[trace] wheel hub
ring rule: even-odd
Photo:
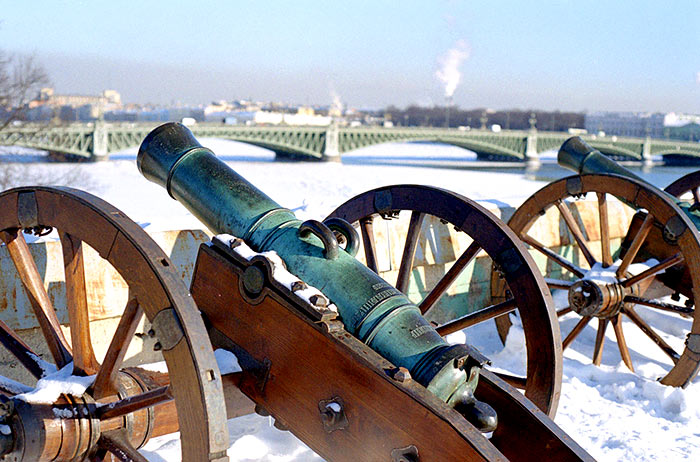
[[[0,438],[0,459],[8,461],[65,461],[82,460],[85,456],[94,452],[98,440],[101,434],[107,431],[122,430],[134,448],[142,447],[151,435],[153,427],[153,409],[149,408],[136,411],[127,415],[101,421],[97,414],[97,409],[116,399],[123,399],[139,395],[150,388],[143,381],[149,377],[141,377],[134,370],[122,371],[119,376],[119,395],[108,398],[102,403],[98,403],[87,393],[80,398],[62,394],[57,401],[51,404],[31,403],[15,398],[10,399],[6,398],[0,404],[0,423],[9,429],[9,433]]]
[[[619,313],[624,305],[624,297],[631,291],[618,283],[608,283],[587,279],[583,279],[576,282],[570,287],[568,295],[569,303],[572,309],[581,316],[604,318],[611,318]]]

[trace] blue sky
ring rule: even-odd
[[[247,98],[321,104],[331,103],[334,94],[352,107],[418,104],[445,104],[445,84],[435,74],[444,67],[451,49],[462,50],[452,67],[462,76],[452,98],[461,107],[524,108],[579,110],[700,111],[700,1],[504,1],[290,1],[262,2],[207,1],[79,2],[0,0],[0,50],[35,54],[48,70],[58,93],[94,93],[113,87],[129,102],[206,102],[219,99]]]

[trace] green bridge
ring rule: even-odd
[[[571,134],[566,133],[540,132],[536,130],[495,132],[475,129],[469,130],[437,128],[405,127],[388,128],[378,127],[341,127],[334,125],[327,127],[281,126],[243,126],[201,123],[189,127],[197,137],[210,137],[238,141],[269,149],[279,158],[311,160],[338,160],[344,153],[381,143],[425,141],[454,145],[475,152],[480,159],[507,161],[537,161],[539,153],[558,148]],[[145,123],[107,123],[98,121],[90,124],[74,124],[61,126],[31,125],[8,127],[0,132],[0,146],[20,146],[44,150],[58,156],[72,156],[94,160],[108,159],[109,155],[140,144],[143,139],[157,124]],[[584,140],[605,154],[624,160],[650,161],[653,156],[663,156],[665,160],[684,163],[700,162],[700,143],[647,138],[602,137],[583,135]]]

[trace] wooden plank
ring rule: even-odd
[[[553,461],[562,462],[577,461],[596,462],[593,458],[588,454],[569,436],[562,430],[538,408],[515,389],[497,377],[494,373],[484,370],[481,374],[480,381],[476,391],[476,398],[488,403],[495,409],[499,416],[498,427],[490,440],[511,460],[534,462]]]

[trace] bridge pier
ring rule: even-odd
[[[325,133],[325,142],[323,156],[323,161],[331,161],[340,162],[341,160],[339,148],[339,129],[337,124],[334,120]]]
[[[535,129],[532,129],[528,134],[526,140],[526,147],[524,155],[526,164],[529,167],[535,167],[540,165],[540,161],[539,154],[537,146],[537,133]]]
[[[101,161],[109,159],[108,150],[108,134],[107,129],[103,120],[97,119],[94,124],[92,150],[90,160],[93,161]]]
[[[650,166],[653,164],[651,152],[651,137],[647,136],[644,141],[642,148],[642,158],[644,166]]]

